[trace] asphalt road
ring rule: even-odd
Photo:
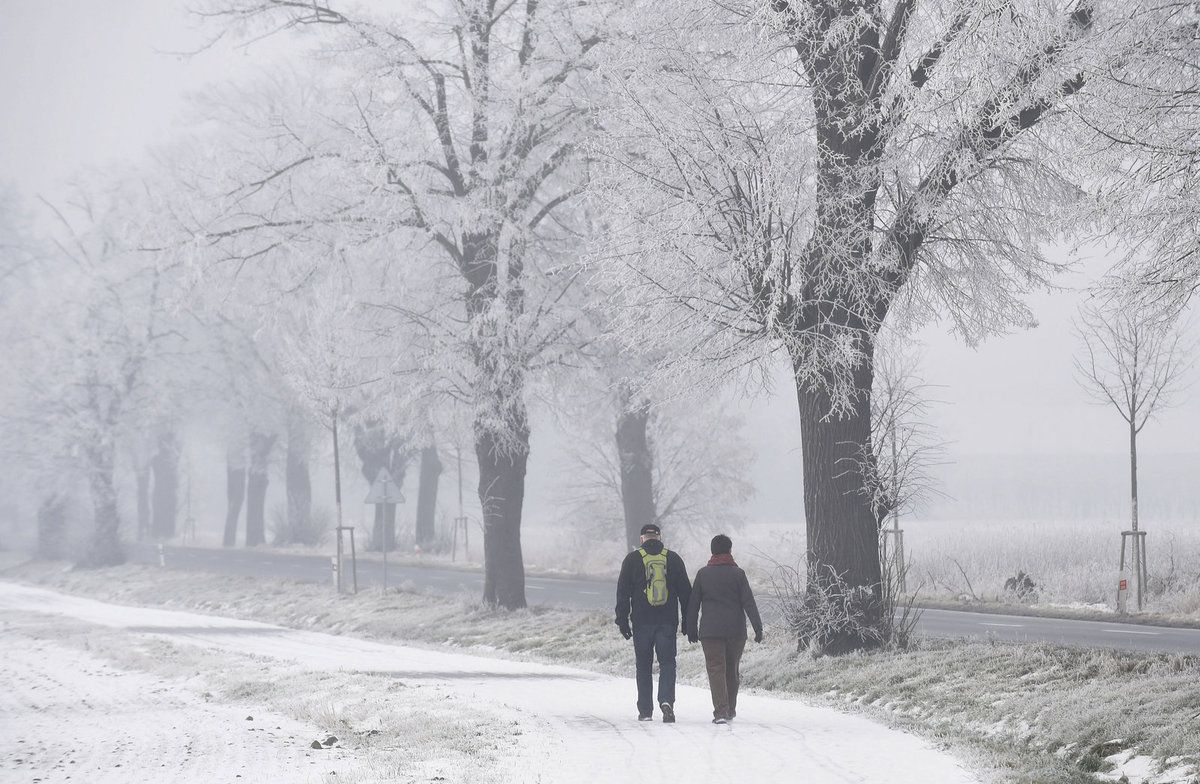
[[[1046,642],[1082,647],[1200,654],[1200,630],[1123,623],[1017,616],[936,609],[923,609],[916,631],[927,636],[955,638],[990,638],[1007,642]],[[334,584],[330,557],[276,553],[241,549],[224,550],[204,548],[166,546],[163,552],[166,568]],[[550,604],[582,609],[611,610],[616,596],[613,582],[528,576],[526,582],[528,600],[532,604]],[[410,583],[419,588],[437,590],[446,593],[481,593],[483,577],[481,572],[433,566],[390,565],[388,569],[388,584],[394,586]],[[358,560],[358,588],[379,587],[383,580],[383,563],[373,559]],[[130,558],[139,563],[158,564],[158,549],[151,545],[133,548]]]

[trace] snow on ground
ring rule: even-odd
[[[149,675],[118,669],[87,653],[50,642],[5,633],[0,667],[6,687],[0,691],[0,732],[7,750],[0,757],[0,780],[28,782],[75,782],[127,784],[134,781],[187,782],[323,781],[326,773],[345,768],[342,749],[313,750],[307,747],[316,731],[290,718],[256,710],[248,722],[246,711],[229,705],[212,704],[178,684]]]
[[[633,682],[565,667],[511,661],[360,640],[214,616],[113,605],[38,589],[0,582],[0,614],[37,612],[100,625],[135,638],[152,637],[218,654],[233,664],[248,658],[285,672],[299,668],[318,673],[399,678],[406,683],[436,684],[449,700],[498,716],[511,716],[517,725],[512,751],[497,755],[490,771],[494,780],[520,782],[609,782],[635,776],[664,782],[746,780],[762,784],[802,777],[810,784],[870,783],[955,784],[975,781],[955,760],[919,739],[864,719],[790,700],[748,695],[739,701],[739,720],[726,728],[712,725],[707,691],[680,686],[677,702],[679,724],[638,723],[633,714]],[[184,743],[193,712],[204,722],[203,705],[177,695],[178,703],[166,702],[155,726],[164,734],[174,720]],[[288,779],[288,761],[277,756],[257,759],[260,764],[281,766],[268,780]],[[133,674],[128,687],[108,685],[110,692],[146,692]],[[6,678],[19,665],[5,657],[0,663]],[[37,732],[54,738],[53,721],[46,721]],[[229,715],[225,732],[231,731],[243,717]],[[131,778],[126,774],[120,781],[160,781],[160,777]],[[220,756],[220,748],[207,748],[210,755]],[[169,739],[160,735],[157,744],[166,745]]]

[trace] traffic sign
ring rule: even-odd
[[[400,487],[392,478],[386,467],[380,469],[380,470],[371,486],[364,503],[371,504],[390,504],[405,503]]]

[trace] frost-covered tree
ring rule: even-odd
[[[1200,166],[1200,84],[1195,63],[1200,62],[1200,18],[1194,3],[1132,2],[1117,41],[1119,56],[1095,76],[1096,88],[1087,92],[1077,114],[1085,126],[1074,147],[1074,163],[1092,173],[1091,196],[1080,211],[1086,226],[1110,241],[1115,239],[1125,254],[1113,283],[1118,290],[1138,286],[1141,297],[1176,307],[1188,300],[1200,286]]]
[[[41,321],[47,314],[47,283],[58,259],[48,244],[31,231],[32,217],[12,191],[0,190],[0,341],[7,348],[0,356],[0,451],[8,468],[4,483],[31,496],[28,501],[36,511],[35,553],[39,558],[60,559],[68,557],[67,520],[74,489],[83,479],[76,469],[70,436],[61,429],[47,430],[43,425],[46,415],[38,370],[46,368],[38,363]]]
[[[485,600],[511,608],[526,604],[520,528],[529,445],[529,422],[525,398],[530,373],[549,360],[570,322],[555,316],[570,277],[557,270],[555,244],[566,240],[561,212],[580,190],[577,144],[587,115],[579,99],[598,37],[600,7],[560,1],[502,5],[488,0],[456,0],[387,20],[348,5],[223,0],[205,5],[208,16],[256,30],[328,25],[331,42],[318,61],[330,79],[303,82],[313,99],[311,112],[289,113],[275,103],[251,118],[267,143],[256,153],[238,157],[215,192],[228,195],[228,210],[200,230],[207,242],[228,241],[222,256],[237,264],[260,264],[290,252],[314,230],[334,228],[347,238],[400,234],[408,239],[404,258],[378,261],[405,279],[408,298],[394,302],[443,349],[429,367],[445,393],[464,399],[474,410],[474,436],[484,520]]]
[[[641,502],[649,518],[631,517],[628,503],[630,460],[621,451],[628,446],[620,428],[631,414],[617,394],[607,405],[589,405],[589,411],[572,417],[576,424],[571,434],[561,498],[578,528],[601,540],[621,539],[631,547],[636,547],[641,525],[654,522],[673,538],[712,531],[713,526],[735,528],[743,523],[742,506],[754,495],[748,476],[754,460],[741,429],[741,421],[726,411],[723,400],[700,404],[693,400],[672,401],[638,413],[646,418],[639,431],[643,444],[648,498]]]
[[[138,417],[154,409],[155,385],[179,352],[185,337],[165,299],[170,278],[141,247],[159,241],[153,219],[158,201],[144,181],[127,179],[92,187],[79,187],[67,203],[49,207],[57,219],[56,251],[26,293],[21,316],[26,325],[26,338],[15,345],[14,399],[6,422],[16,424],[24,451],[50,458],[37,462],[43,471],[58,471],[64,464],[73,466],[86,481],[93,511],[93,533],[80,561],[89,566],[115,565],[123,560],[117,464],[121,441],[139,427]]]
[[[260,543],[265,536],[265,496],[269,482],[270,450],[264,450],[268,443],[273,448],[278,433],[285,429],[289,416],[295,416],[296,402],[288,400],[288,392],[270,345],[254,319],[242,309],[237,299],[225,299],[222,306],[200,303],[197,308],[204,323],[208,347],[203,381],[195,386],[196,395],[205,399],[205,407],[212,411],[213,432],[225,446],[226,511],[222,540],[225,547],[236,546],[244,506],[246,514],[246,544]],[[256,465],[254,502],[247,506],[251,461]]]
[[[1115,3],[876,0],[786,0],[736,7],[687,0],[630,5],[623,37],[605,61],[605,83],[621,101],[606,117],[595,151],[603,161],[600,193],[625,214],[611,227],[615,240],[597,254],[613,278],[642,309],[628,327],[633,342],[667,330],[689,337],[692,352],[718,372],[781,350],[791,362],[799,398],[810,586],[834,581],[857,593],[856,607],[867,627],[879,621],[880,572],[875,514],[863,469],[847,470],[872,442],[870,405],[876,337],[900,301],[912,319],[943,318],[969,342],[1031,320],[1021,295],[1044,284],[1058,268],[1041,253],[1039,241],[1053,234],[1048,216],[1075,191],[1055,168],[1066,113],[1108,51],[1104,45],[1125,6]],[[847,627],[825,642],[830,651],[872,645],[872,637]]]

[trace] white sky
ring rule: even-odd
[[[0,177],[26,195],[54,193],[58,183],[79,169],[136,157],[148,145],[165,138],[184,105],[186,93],[210,82],[247,75],[270,53],[261,46],[238,52],[223,47],[189,58],[162,53],[194,48],[203,38],[179,0],[0,0]],[[1041,327],[993,341],[977,350],[968,349],[936,327],[925,330],[927,382],[941,386],[938,422],[954,453],[1120,453],[1127,449],[1122,423],[1113,411],[1089,403],[1073,379],[1071,359],[1076,344],[1069,327],[1079,294],[1066,292],[1036,296],[1032,302]],[[750,434],[759,449],[759,470],[766,481],[786,476],[798,462],[798,431],[794,397],[783,369],[773,395],[744,401]],[[1200,400],[1185,394],[1183,403],[1145,430],[1141,447],[1148,452],[1192,452],[1200,424]],[[1077,274],[1062,280],[1063,285],[1082,286],[1090,275]],[[1104,258],[1088,263],[1091,275],[1107,266]]]

